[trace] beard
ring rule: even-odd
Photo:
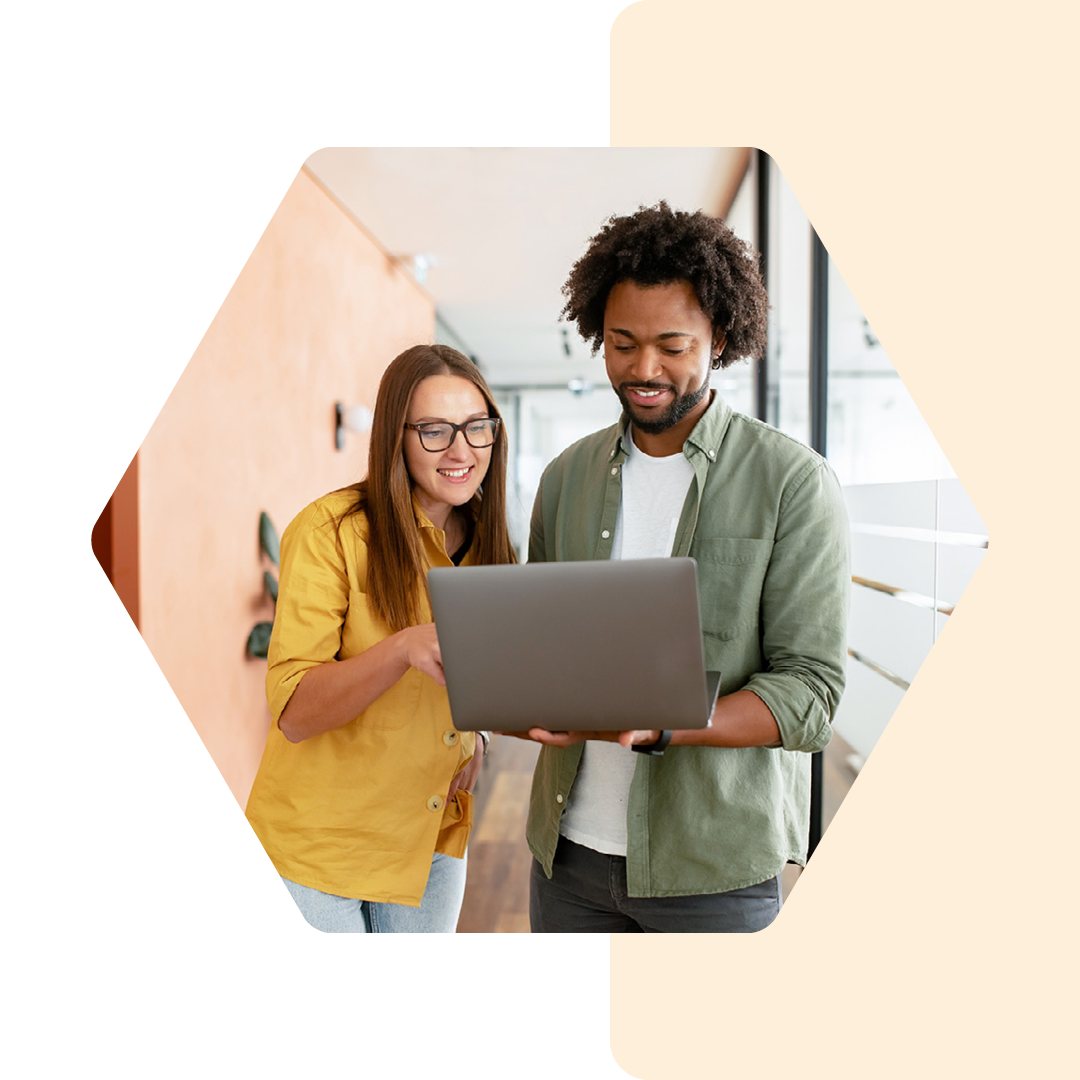
[[[650,382],[644,383],[622,383],[614,388],[624,410],[630,416],[635,428],[648,435],[658,435],[672,428],[682,420],[702,401],[709,390],[709,380],[707,376],[705,380],[698,389],[679,395],[673,385]],[[670,390],[676,394],[669,406],[661,413],[654,415],[645,420],[641,419],[628,399],[626,391],[631,387],[652,390]]]

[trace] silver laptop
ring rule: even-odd
[[[606,730],[703,728],[708,725],[719,690],[720,674],[705,671],[694,559],[688,557],[430,569],[428,579],[454,725],[460,730]]]

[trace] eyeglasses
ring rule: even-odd
[[[463,424],[453,424],[449,422],[434,422],[419,424],[404,424],[405,429],[417,431],[423,449],[431,452],[444,451],[451,446],[458,432],[463,432],[468,445],[474,448],[484,448],[494,444],[501,422],[499,418],[492,417],[467,421]]]

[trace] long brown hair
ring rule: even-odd
[[[475,364],[461,353],[445,345],[416,345],[404,351],[387,367],[380,381],[370,434],[368,476],[356,486],[357,500],[348,513],[364,512],[368,522],[366,594],[374,612],[395,632],[420,623],[420,594],[426,591],[426,564],[412,501],[412,482],[405,463],[403,447],[408,408],[417,385],[435,374],[461,377],[475,385],[485,399],[489,416],[501,417],[488,386]],[[506,526],[506,502],[505,491],[508,443],[505,427],[500,423],[484,483],[470,505],[476,519],[472,545],[474,561],[481,564],[508,563],[517,561]]]

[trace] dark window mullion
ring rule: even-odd
[[[812,249],[810,371],[810,446],[823,456],[827,456],[828,374],[828,289],[829,259],[827,251],[815,230],[812,234]]]
[[[816,231],[812,231],[811,264],[810,407],[810,439],[812,448],[825,457],[827,449],[828,379],[828,284],[829,262],[828,254]],[[821,838],[823,822],[823,789],[824,783],[823,752],[815,752],[811,758],[811,778],[808,856],[813,853]]]
[[[767,292],[769,287],[768,270],[768,255],[770,239],[770,180],[771,158],[758,148],[755,152],[756,188],[756,244],[761,260],[760,265],[761,273]],[[768,417],[768,380],[769,370],[768,349],[756,363],[755,371],[754,402],[755,416],[765,422]]]

